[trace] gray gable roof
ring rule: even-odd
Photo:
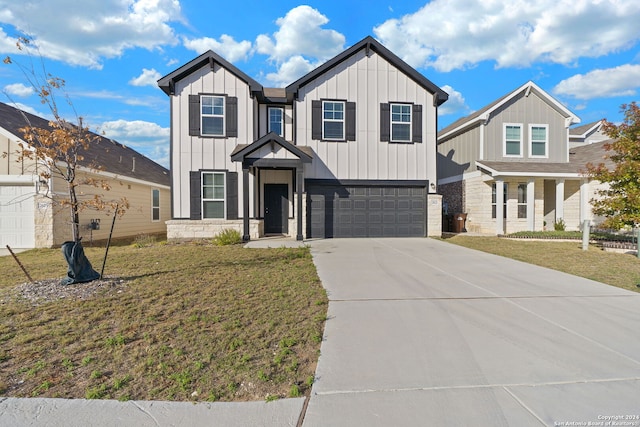
[[[88,167],[94,161],[103,168],[103,171],[115,174],[119,176],[133,178],[165,186],[170,186],[170,177],[167,169],[134,150],[108,138],[93,133],[97,138],[83,154],[85,159],[78,163],[82,166]],[[4,103],[0,103],[0,126],[23,141],[23,133],[19,130],[29,125],[36,128],[50,129],[49,121],[43,118],[18,109]]]
[[[215,63],[217,63],[243,81],[250,87],[251,92],[256,93],[263,93],[263,87],[256,81],[219,55],[214,52],[209,50],[186,64],[158,80],[158,86],[168,95],[174,94],[174,84],[178,81],[204,66],[209,66],[212,68]]]
[[[603,121],[602,120],[598,120],[598,121],[590,123],[575,127],[570,128],[569,132],[571,136],[580,136],[585,137],[587,133],[602,125]]]
[[[385,47],[371,36],[368,36],[341,53],[300,78],[286,87],[286,91],[289,97],[293,97],[301,87],[338,65],[363,49],[374,51],[407,75],[423,88],[436,96],[437,105],[440,105],[448,99],[448,94],[432,82]]]
[[[442,142],[446,139],[459,133],[466,129],[477,125],[488,118],[492,112],[519,94],[524,91],[534,91],[550,105],[567,118],[571,119],[572,123],[579,123],[580,119],[573,113],[539,87],[534,82],[530,81],[515,90],[499,98],[482,108],[465,117],[459,119],[444,128],[438,132],[438,143]]]

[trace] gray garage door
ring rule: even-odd
[[[308,184],[306,188],[307,194],[307,238],[354,237],[424,237],[426,233],[426,186],[351,186]]]

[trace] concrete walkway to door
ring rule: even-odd
[[[303,426],[537,426],[584,425],[612,421],[640,427],[640,295],[581,278],[429,239],[337,239],[313,242],[311,246],[318,273],[329,294],[330,305],[316,377]]]

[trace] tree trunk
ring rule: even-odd
[[[70,209],[72,225],[72,237],[74,242],[80,241],[79,218],[78,207],[78,203],[74,183],[70,182],[69,181],[68,185],[70,201]]]

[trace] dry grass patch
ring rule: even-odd
[[[293,392],[306,395],[312,385],[326,315],[327,298],[319,280],[308,249],[246,249],[240,246],[219,247],[207,244],[170,245],[158,243],[150,246],[117,246],[110,249],[105,273],[109,278],[106,285],[76,284],[78,288],[94,286],[93,292],[68,293],[64,298],[30,299],[23,296],[25,278],[11,257],[0,258],[0,339],[0,394],[5,396],[163,400],[213,400],[234,401],[270,399],[289,396]],[[59,278],[65,276],[66,266],[59,249],[27,251],[18,255],[34,279]],[[99,272],[104,248],[85,248],[85,253]]]
[[[572,242],[516,240],[504,238],[457,235],[445,241],[463,246],[545,267],[594,280],[633,291],[640,291],[636,285],[640,282],[640,260],[635,256],[604,251],[595,245],[590,245],[588,251],[582,251],[582,241]]]

